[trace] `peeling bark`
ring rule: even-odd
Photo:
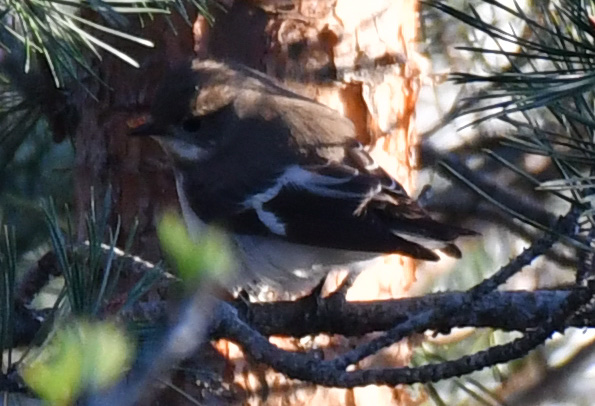
[[[177,204],[172,178],[159,147],[146,141],[126,138],[127,121],[147,109],[158,81],[166,69],[194,56],[235,60],[277,77],[299,92],[335,108],[354,122],[360,140],[372,147],[375,158],[411,192],[414,185],[415,147],[418,141],[414,121],[420,73],[414,48],[417,21],[415,0],[380,0],[357,2],[352,0],[298,1],[235,0],[226,2],[229,11],[214,10],[216,21],[211,27],[204,17],[198,16],[191,28],[178,17],[172,18],[177,37],[160,16],[141,32],[143,36],[156,42],[156,50],[126,49],[141,62],[141,70],[135,70],[112,58],[106,58],[97,68],[100,76],[111,88],[95,86],[97,101],[84,92],[79,92],[77,105],[81,108],[81,121],[76,136],[76,206],[80,236],[84,235],[84,214],[91,198],[91,186],[99,196],[109,186],[113,191],[115,210],[122,218],[124,239],[136,215],[140,221],[137,251],[148,259],[159,258],[159,252],[154,233],[154,220],[165,207]],[[255,405],[344,404],[416,404],[407,391],[401,388],[373,387],[350,389],[332,389],[300,384],[272,371],[240,361],[241,352],[229,342],[218,342],[217,348],[228,357],[231,380],[253,395],[246,403]],[[405,297],[415,278],[415,266],[412,260],[398,256],[388,256],[383,264],[362,274],[348,293],[349,300],[368,300]],[[296,350],[317,347],[328,357],[355,343],[343,337],[321,335],[305,340],[272,338],[278,346]],[[408,364],[413,344],[406,340],[367,360],[365,366],[395,366]],[[334,291],[344,276],[340,272],[328,278],[326,290]]]
[[[414,48],[417,21],[415,0],[395,1],[385,0],[358,2],[349,0],[307,1],[255,1],[235,1],[227,13],[218,15],[214,26],[209,29],[199,17],[195,50],[200,55],[238,61],[276,77],[298,92],[336,109],[354,122],[359,140],[371,146],[376,159],[411,192],[414,185],[413,166],[414,150],[418,141],[414,123],[420,73]],[[230,361],[235,383],[254,395],[247,403],[256,405],[307,404],[415,404],[408,392],[399,388],[371,387],[350,390],[305,386],[270,370],[240,362],[242,355],[238,346],[221,340],[216,346]],[[360,275],[346,296],[351,300],[368,300],[404,297],[415,278],[415,261],[395,255],[386,257],[384,262]],[[333,356],[356,342],[340,336],[321,335],[305,339],[271,338],[278,347],[299,351],[319,347],[326,358]],[[365,367],[408,364],[413,344],[406,340],[367,360]],[[329,276],[325,287],[326,293],[334,291],[345,275],[339,271]],[[263,392],[270,393],[268,397],[261,396]]]

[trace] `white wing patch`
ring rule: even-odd
[[[274,185],[260,193],[251,196],[243,202],[243,206],[255,210],[259,219],[272,233],[283,236],[286,236],[286,226],[274,213],[265,209],[264,204],[276,197],[284,186],[291,185],[317,195],[338,198],[364,198],[361,193],[355,192],[350,192],[333,189],[332,186],[343,184],[349,182],[352,178],[351,176],[341,177],[341,178],[323,175],[312,172],[298,165],[294,165],[287,168],[278,178]],[[379,190],[371,190],[370,193],[374,194]]]
[[[264,209],[263,205],[275,197],[283,186],[284,185],[278,181],[272,187],[262,192],[252,196],[243,202],[244,207],[254,209],[260,221],[273,233],[278,235],[285,236],[286,234],[285,224],[281,222],[277,216],[273,213]]]
[[[261,222],[273,233],[278,235],[285,236],[286,234],[286,227],[284,223],[280,221],[280,220],[273,212],[267,211],[263,209],[261,203],[260,207],[256,208],[257,215]]]
[[[363,195],[359,192],[348,192],[335,189],[328,187],[347,183],[357,176],[357,171],[353,176],[337,177],[327,176],[309,171],[300,166],[296,165],[288,168],[278,180],[283,185],[291,184],[317,195],[338,198],[359,198]]]

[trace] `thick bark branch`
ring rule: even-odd
[[[348,302],[340,294],[323,300],[309,297],[296,301],[264,303],[253,303],[247,307],[239,302],[236,306],[240,318],[265,336],[276,335],[284,335],[298,337],[321,333],[338,334],[348,336],[358,336],[377,331],[385,331],[414,316],[432,309],[441,309],[441,313],[452,312],[451,317],[435,319],[428,329],[437,332],[448,332],[451,328],[462,327],[491,328],[509,331],[519,331],[535,328],[552,315],[568,297],[570,293],[584,288],[529,291],[498,291],[492,292],[476,300],[469,311],[457,312],[469,299],[469,292],[446,292],[411,298],[361,302]],[[166,311],[166,302],[139,304],[125,316],[144,317],[154,320],[162,319]],[[568,320],[565,327],[595,327],[595,310],[588,310]],[[17,314],[17,325],[40,325],[38,320],[39,314],[23,311]],[[15,343],[22,344],[29,342],[34,335],[29,329],[16,329],[14,339]]]
[[[564,321],[591,299],[593,286],[585,289],[576,289],[567,292],[564,298],[546,319],[542,319],[540,326],[525,332],[524,336],[507,344],[495,346],[471,355],[466,355],[456,360],[442,362],[438,364],[430,364],[419,367],[407,367],[348,371],[347,367],[390,344],[390,339],[396,339],[425,330],[432,321],[440,319],[440,314],[452,314],[452,309],[433,308],[417,313],[379,338],[371,341],[380,343],[385,336],[388,342],[376,345],[369,351],[365,344],[333,360],[322,360],[308,353],[290,352],[282,350],[270,343],[267,338],[255,330],[238,316],[237,310],[225,303],[218,306],[215,318],[214,333],[236,342],[257,361],[264,363],[292,378],[332,387],[351,387],[375,384],[387,385],[408,384],[420,382],[433,382],[455,376],[459,376],[497,364],[520,358],[541,344],[556,330],[562,330],[565,326]]]
[[[249,308],[238,308],[240,317],[264,335],[286,335],[298,337],[318,333],[340,334],[347,336],[357,336],[376,331],[385,331],[413,316],[435,309],[440,309],[441,315],[450,312],[451,317],[435,319],[429,329],[439,332],[447,332],[454,327],[486,327],[511,331],[519,331],[537,327],[557,310],[574,289],[528,291],[498,291],[492,292],[475,300],[469,311],[457,312],[470,299],[470,292],[453,292],[441,293],[412,298],[362,302],[347,302],[339,295],[324,299],[315,300],[312,296],[298,301],[250,304]],[[590,311],[582,314],[580,318],[575,317],[569,320],[566,327],[595,327],[595,313]]]

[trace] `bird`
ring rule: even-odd
[[[266,286],[286,292],[300,292],[317,285],[330,269],[340,266],[350,266],[354,269],[372,259],[387,254],[399,254],[426,261],[436,261],[440,258],[434,250],[441,250],[453,257],[461,258],[461,252],[454,243],[458,237],[476,235],[474,231],[437,222],[377,163],[357,140],[353,123],[337,111],[288,89],[270,76],[240,64],[206,59],[195,59],[171,71],[158,86],[147,121],[128,132],[132,136],[150,136],[158,141],[172,162],[178,196],[187,228],[192,235],[199,235],[206,225],[217,225],[229,235],[238,269],[235,286],[242,288]]]

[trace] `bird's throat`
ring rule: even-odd
[[[182,214],[189,234],[194,238],[198,238],[205,229],[206,225],[194,212],[191,207],[183,187],[184,181],[183,174],[176,170],[175,175],[177,192],[180,205],[182,210]]]

